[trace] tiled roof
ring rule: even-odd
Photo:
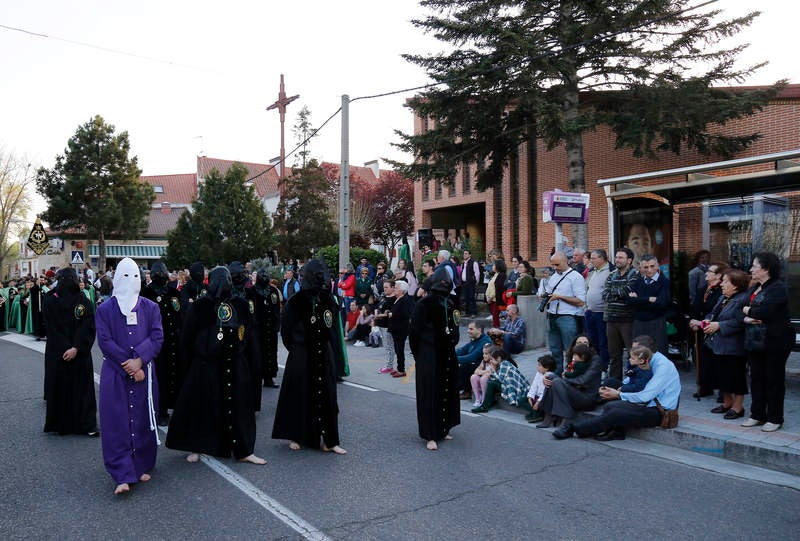
[[[151,209],[148,221],[148,232],[143,236],[150,238],[164,238],[167,232],[175,227],[180,216],[186,209],[184,208],[171,208],[169,213],[162,212],[162,209]]]
[[[177,205],[190,205],[197,196],[197,175],[190,172],[190,174],[159,175],[153,176],[142,176],[141,180],[147,182],[155,187],[160,185],[163,192],[156,192],[156,198],[153,204],[159,204],[163,202],[167,202]]]
[[[279,177],[277,169],[269,164],[262,164],[232,160],[226,160],[202,156],[198,156],[197,161],[197,174],[199,178],[205,178],[212,169],[217,169],[223,176],[233,163],[239,163],[248,169],[249,173],[249,178],[259,175],[253,179],[254,186],[259,197],[263,197],[278,193],[278,187]]]

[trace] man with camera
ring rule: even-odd
[[[502,337],[503,343],[503,349],[507,352],[513,354],[521,353],[524,349],[526,341],[526,323],[524,319],[519,316],[519,310],[516,304],[511,304],[506,307],[507,319],[499,328],[490,329],[487,333],[491,338]]]
[[[585,280],[581,274],[569,267],[569,261],[563,252],[555,252],[551,257],[551,264],[555,271],[542,295],[539,310],[547,312],[549,328],[548,335],[548,346],[557,363],[557,374],[563,370],[564,353],[578,334],[578,318],[583,318],[583,309],[586,299]]]

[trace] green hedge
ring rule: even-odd
[[[350,252],[350,261],[355,269],[360,263],[361,258],[366,257],[369,262],[375,267],[379,261],[385,260],[385,255],[381,252],[369,249],[365,249],[358,247],[351,247]],[[325,261],[333,276],[338,272],[339,258],[339,245],[330,245],[317,250],[316,257],[321,258]]]

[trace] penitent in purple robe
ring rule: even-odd
[[[138,482],[141,475],[155,467],[157,443],[157,430],[153,416],[158,407],[157,401],[158,393],[155,366],[150,365],[157,356],[163,343],[163,333],[159,306],[151,301],[140,297],[132,311],[136,313],[137,325],[128,325],[126,317],[121,313],[116,296],[98,306],[95,320],[98,344],[103,354],[103,361],[99,391],[99,408],[103,457],[106,468],[117,484]],[[120,367],[127,359],[141,357],[146,376],[144,381],[137,383]],[[148,404],[148,387],[149,383],[153,404]]]

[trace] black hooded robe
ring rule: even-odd
[[[180,302],[180,292],[175,288],[168,285],[158,286],[153,281],[142,289],[140,295],[157,304],[161,314],[164,339],[162,347],[155,361],[155,365],[159,391],[159,416],[165,417],[170,409],[174,409],[182,383],[184,374],[180,360],[179,344],[182,325],[182,306]]]
[[[339,446],[337,389],[332,328],[338,315],[338,304],[324,286],[322,265],[316,260],[310,260],[304,268],[303,288],[288,300],[281,315],[282,340],[288,352],[271,438],[289,440],[310,448],[319,448],[321,438],[327,448]]]
[[[459,339],[459,330],[453,304],[448,292],[441,294],[435,292],[424,297],[416,304],[409,335],[411,349],[415,359],[416,371],[416,399],[419,434],[426,441],[443,439],[449,432],[451,428],[460,424],[460,412],[458,384],[458,363],[455,351],[455,346]]]
[[[68,269],[74,276],[74,286],[65,286],[69,278],[59,277],[59,288],[48,293],[44,315],[47,332],[47,340],[45,350],[45,396],[47,403],[44,431],[62,434],[86,434],[97,431],[97,407],[91,349],[95,339],[94,309],[91,302],[80,292],[77,283],[77,275],[73,269]],[[63,354],[73,346],[79,351],[72,361],[64,361]]]
[[[170,422],[166,443],[167,448],[228,458],[231,454],[238,460],[253,454],[256,434],[251,375],[251,364],[256,362],[252,319],[247,301],[239,298],[230,298],[227,292],[221,292],[214,284],[221,269],[230,281],[227,269],[219,267],[211,271],[208,294],[197,299],[184,317],[183,330],[181,336],[181,353],[189,367]],[[226,313],[228,307],[231,312],[229,319]]]
[[[257,385],[267,384],[278,375],[278,363],[277,359],[278,349],[278,334],[280,327],[280,294],[277,288],[269,284],[261,284],[259,279],[256,285],[251,289],[255,308],[255,318],[260,350],[260,374]]]

